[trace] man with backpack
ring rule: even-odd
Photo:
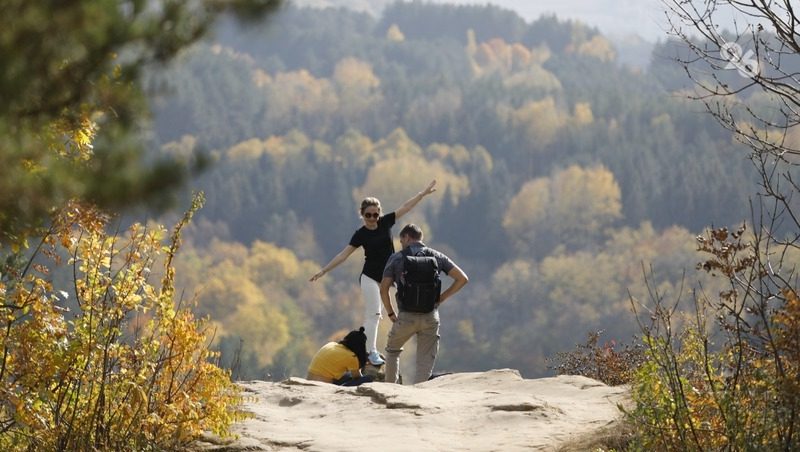
[[[400,240],[403,250],[395,253],[387,261],[380,287],[381,299],[390,319],[393,323],[388,336],[386,350],[385,381],[394,383],[397,379],[399,356],[403,350],[403,346],[412,336],[417,335],[417,347],[415,383],[426,381],[430,378],[432,372],[439,346],[439,306],[462,288],[468,281],[467,275],[444,254],[426,246],[422,241],[423,235],[422,231],[416,224],[408,224],[400,232]],[[443,272],[453,279],[453,283],[442,292],[439,272]],[[396,299],[398,310],[392,307],[389,290],[393,283],[397,285]]]

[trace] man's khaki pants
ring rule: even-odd
[[[438,308],[429,313],[400,312],[388,335],[386,350],[385,381],[393,383],[397,381],[400,354],[403,350],[403,346],[412,336],[417,335],[417,345],[415,383],[426,381],[430,378],[435,362],[439,346],[439,330],[440,322]]]

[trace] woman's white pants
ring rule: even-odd
[[[381,308],[380,287],[378,283],[363,273],[360,277],[360,285],[364,302],[364,319],[363,324],[367,340],[366,344],[367,352],[377,351],[377,341],[378,327],[381,316]]]

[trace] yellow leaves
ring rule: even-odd
[[[249,344],[249,349],[255,351],[254,357],[260,366],[270,365],[275,354],[287,344],[290,338],[289,333],[288,320],[275,303],[271,303],[267,300],[261,299],[260,302],[246,304],[237,306],[235,311],[230,320],[229,324],[235,327],[236,334]]]
[[[17,254],[18,253],[24,249],[28,249],[29,247],[27,237],[20,242],[14,242],[10,244],[10,247],[13,253]]]
[[[50,125],[49,136],[51,150],[61,156],[70,158],[77,161],[87,161],[93,156],[93,141],[96,135],[98,128],[98,124],[91,118],[92,114],[84,111],[77,119],[62,117]]]
[[[476,343],[476,338],[474,325],[472,320],[468,319],[461,319],[457,324],[456,329],[462,339],[469,343]]]
[[[209,315],[212,320],[219,321],[224,325],[230,323],[235,330],[236,325],[228,321],[239,305],[253,305],[264,301],[264,295],[256,284],[251,281],[245,273],[233,269],[226,265],[218,267],[215,275],[209,275],[200,289],[198,301],[198,307],[200,315]]]
[[[781,289],[781,293],[786,300],[786,306],[792,310],[797,310],[798,307],[800,307],[800,299],[794,289],[790,287],[785,287]]]
[[[386,35],[386,39],[393,42],[402,42],[406,39],[400,28],[396,24],[392,24],[387,30]]]
[[[672,130],[674,127],[671,117],[668,113],[662,113],[652,118],[650,122],[651,127],[663,129]]]
[[[352,57],[347,57],[338,62],[334,69],[333,80],[337,88],[339,99],[339,113],[352,120],[362,118],[365,113],[381,102],[382,98],[379,88],[380,80],[374,73],[370,64]]]
[[[104,227],[109,219],[108,215],[91,205],[82,202],[76,199],[73,199],[68,201],[56,217],[55,224],[55,234],[66,248],[73,252],[73,247],[77,245],[77,241],[75,232],[78,228],[86,233],[92,234],[96,235],[102,233]]]
[[[314,266],[307,262],[300,261],[292,250],[276,246],[270,243],[256,241],[249,250],[240,246],[216,243],[209,249],[209,253],[221,255],[221,260],[202,270],[203,274],[197,276],[203,281],[198,297],[198,314],[209,315],[217,328],[217,338],[242,339],[242,355],[262,366],[270,365],[276,353],[289,344],[291,308],[286,312],[288,306],[309,306],[308,313],[319,309],[320,293],[325,294],[321,286],[308,286],[307,279]]]
[[[611,300],[624,298],[624,290],[620,286],[618,278],[614,278],[613,256],[604,252],[597,255],[587,252],[579,252],[571,255],[557,255],[549,256],[543,260],[540,266],[540,276],[542,284],[553,289],[548,294],[548,302],[554,306],[564,306],[564,312],[569,312],[570,316],[575,315],[592,323],[602,316],[607,316],[620,310],[611,303],[600,303],[599,300]],[[557,321],[565,326],[570,324],[571,320],[558,315]],[[601,287],[595,283],[600,279],[606,281]]]
[[[55,290],[49,281],[33,275],[17,282],[9,289],[3,286],[3,304],[12,306],[0,320],[6,354],[3,361],[4,379],[0,381],[0,403],[15,407],[14,421],[7,432],[37,439],[30,446],[39,449],[79,449],[78,444],[98,444],[108,451],[123,443],[135,449],[169,449],[191,440],[204,429],[225,432],[233,419],[228,409],[238,401],[238,394],[227,373],[205,361],[210,358],[204,324],[196,321],[188,310],[174,308],[175,299],[169,298],[174,269],[168,266],[162,287],[156,288],[147,281],[147,270],[163,247],[164,227],[146,228],[136,224],[119,237],[108,237],[98,226],[104,220],[91,217],[77,205],[62,212],[61,225],[54,233],[75,232],[44,241],[50,246],[67,245],[79,264],[74,284],[78,301],[72,312],[60,305],[65,291]],[[137,313],[150,310],[154,313],[143,321]],[[64,404],[53,404],[54,400],[70,400]],[[166,249],[171,253],[177,248],[174,243]],[[131,431],[136,442],[130,444]],[[172,239],[179,237],[178,228]]]
[[[800,153],[800,127],[794,126],[784,130],[784,136],[780,143],[782,148],[794,153]]]
[[[541,147],[551,144],[555,139],[559,131],[566,123],[568,118],[555,104],[554,98],[548,97],[538,101],[530,101],[519,108],[510,111],[509,118],[515,128],[519,128],[523,133],[526,140]],[[503,116],[503,110],[497,111]]]
[[[21,164],[22,168],[31,174],[34,174],[42,172],[45,170],[44,166],[40,165],[37,161],[29,159],[22,159]]]
[[[498,73],[504,76],[504,83],[510,87],[542,87],[556,90],[561,88],[560,81],[552,74],[541,67],[551,56],[550,50],[544,45],[532,48],[528,48],[520,43],[506,43],[503,39],[495,38],[483,43],[476,43],[474,32],[471,28],[468,32],[468,43],[465,49],[475,76],[479,77]]]
[[[578,243],[590,236],[602,233],[603,228],[621,216],[621,191],[611,172],[602,166],[586,169],[573,165],[564,170],[554,172],[551,177],[534,179],[524,184],[518,193],[511,201],[502,224],[511,235],[522,244],[533,242],[536,231],[554,234],[565,243]]]
[[[276,165],[282,165],[289,159],[308,151],[312,142],[305,134],[295,129],[283,136],[271,136],[263,140],[255,138],[241,142],[228,149],[225,154],[230,160],[255,160],[260,158],[264,155],[268,155],[272,157],[273,161]]]
[[[514,54],[511,46],[505,43],[505,41],[499,38],[494,38],[486,42],[479,44],[475,58],[477,63],[484,67],[491,67],[501,69],[507,72],[510,71],[514,61]],[[521,52],[522,58],[526,59],[529,55],[526,49],[523,47]]]
[[[800,296],[799,298],[795,289],[788,287],[781,290],[785,300],[783,308],[776,315],[776,320],[781,324],[794,329],[796,334],[800,329]]]
[[[272,81],[272,77],[266,72],[260,69],[256,69],[253,73],[252,77],[254,85],[259,88],[262,88],[269,85]]]
[[[337,157],[337,161],[342,163],[347,162],[352,162],[352,164],[362,165],[369,161],[373,153],[374,144],[369,137],[353,129],[350,129],[337,139],[334,149],[334,153]]]
[[[768,324],[771,339],[752,337],[749,325],[735,330],[723,323],[725,315],[698,305],[693,325],[675,330],[675,336],[648,343],[652,359],[637,376],[634,393],[637,404],[635,421],[643,428],[642,440],[653,449],[661,449],[670,444],[689,445],[698,450],[742,450],[746,449],[771,450],[783,448],[785,444],[784,432],[796,422],[792,416],[785,416],[786,408],[796,404],[798,391],[797,381],[800,344],[797,340],[800,326],[796,318],[798,297],[794,288],[787,286],[780,289],[778,298],[783,298],[783,304],[773,303],[764,319]],[[729,329],[719,348],[709,341],[715,335],[706,331],[705,315],[710,318],[718,315],[720,319],[719,326]],[[729,241],[732,235],[740,236],[742,232],[716,230],[711,236],[721,242]],[[758,316],[748,316],[747,321],[756,322]],[[783,322],[792,317],[794,309],[794,322]]]
[[[372,152],[376,154],[381,158],[394,158],[392,157],[402,158],[422,155],[422,148],[410,138],[405,130],[401,128],[396,128],[389,135],[382,139],[373,146]]]
[[[800,380],[800,298],[794,288],[790,287],[786,287],[781,290],[784,299],[783,306],[774,313],[775,331],[774,330],[776,344],[784,359],[785,372],[794,377],[794,385],[800,389],[800,384],[796,383]]]
[[[347,57],[338,62],[334,68],[331,78],[316,77],[306,70],[270,74],[254,67],[252,77],[255,85],[264,93],[269,107],[266,120],[273,124],[276,129],[294,127],[302,117],[312,117],[340,115],[352,120],[361,119],[368,111],[372,111],[382,100],[380,89],[381,82],[368,62],[351,57]],[[316,127],[325,132],[330,125],[328,120],[322,121],[315,120]]]
[[[598,34],[593,37],[589,40],[581,43],[577,46],[576,52],[580,55],[589,56],[605,62],[612,62],[616,57],[616,53],[610,41]]]
[[[181,162],[187,162],[191,161],[195,154],[195,150],[197,149],[197,138],[191,135],[183,135],[179,141],[170,142],[162,146],[163,153]]]
[[[405,155],[378,161],[369,171],[364,184],[353,192],[353,200],[357,203],[367,196],[375,196],[379,198],[386,212],[399,207],[405,201],[427,185],[433,179],[437,179],[437,194],[449,192],[454,202],[469,194],[469,182],[466,176],[457,174],[445,166],[441,161],[428,159],[421,155]],[[429,208],[433,208],[435,212],[442,203],[442,195],[432,196],[425,200],[425,205]],[[411,213],[412,217],[420,217],[421,210],[417,209]]]
[[[88,121],[89,120],[83,120],[82,127],[75,131],[72,136],[73,141],[79,149],[85,151],[86,157],[87,159],[90,154],[92,149],[92,144],[91,144],[94,134],[94,128],[95,124]]]
[[[560,216],[568,221],[573,219],[582,225],[581,229],[596,233],[602,225],[621,217],[621,191],[612,173],[603,166],[585,169],[573,165],[561,172],[556,172],[551,180],[551,193],[557,201],[557,206],[560,211]]]
[[[229,158],[237,160],[254,160],[260,158],[264,151],[264,146],[262,146],[262,141],[257,138],[253,138],[239,143],[230,148],[226,153]]]
[[[470,43],[467,48],[467,53],[471,60],[476,75],[498,72],[506,74],[526,69],[533,64],[539,64],[539,59],[534,57],[533,53],[523,45],[519,43],[508,44],[503,40],[499,38],[494,38],[486,42],[478,44],[474,43],[474,32],[470,36]]]
[[[278,247],[270,243],[260,241],[256,241],[251,248],[251,254],[247,264],[247,270],[259,281],[263,283],[284,283],[290,280],[299,278],[304,279],[300,274],[300,263],[295,255],[291,250]]]
[[[112,70],[112,78],[117,79],[121,78],[122,74],[122,69],[121,65],[117,64],[116,66],[115,64]],[[117,54],[113,54],[112,59],[116,59]]]
[[[473,157],[480,159],[483,167],[490,171],[492,166],[491,155],[487,153],[482,153],[481,150],[486,151],[482,148],[474,150],[474,154],[462,145],[449,146],[441,143],[435,143],[428,146],[425,153],[429,157],[433,157],[438,160],[445,162],[451,163],[454,167],[459,168],[464,166],[470,162]]]
[[[264,89],[270,106],[268,119],[283,120],[285,123],[287,118],[292,118],[295,113],[306,114],[332,113],[340,104],[333,84],[329,79],[317,78],[304,69],[302,70],[275,74],[271,82],[264,84]]]
[[[522,44],[515,43],[512,44],[510,49],[511,53],[510,58],[511,66],[512,70],[521,70],[531,65],[534,60],[532,52]]]
[[[761,146],[772,147],[787,151],[787,152],[781,155],[785,158],[790,158],[794,161],[798,153],[800,153],[800,128],[794,126],[789,128],[779,127],[770,127],[758,123],[754,124],[746,121],[742,121],[736,124],[736,128],[732,136],[732,141],[748,145],[754,142]]]
[[[544,178],[538,178],[525,183],[511,201],[509,207],[503,220],[503,227],[512,232],[528,228],[544,219],[547,213],[547,209],[551,203],[549,183],[548,179]]]
[[[374,73],[370,64],[361,60],[351,57],[340,60],[335,66],[333,76],[333,80],[339,87],[341,91],[351,94],[368,94],[373,90],[380,86],[380,81]]]
[[[592,111],[591,106],[588,102],[579,102],[575,104],[573,117],[573,121],[577,126],[589,125],[593,123],[594,119]]]

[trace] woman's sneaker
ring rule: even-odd
[[[369,362],[374,366],[380,366],[384,364],[385,362],[384,360],[376,350],[374,350],[369,353],[368,358]]]

